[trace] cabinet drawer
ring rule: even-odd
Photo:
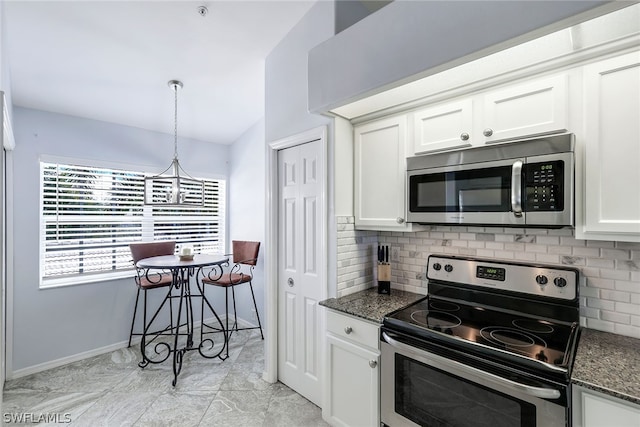
[[[328,311],[327,326],[328,331],[338,336],[368,347],[375,349],[379,349],[379,326],[350,316],[340,314],[332,311]]]

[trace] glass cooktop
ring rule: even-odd
[[[434,338],[451,342],[459,346],[472,346],[482,352],[513,355],[532,361],[540,362],[552,368],[566,370],[569,364],[569,347],[577,325],[553,322],[524,316],[506,311],[442,300],[431,296],[385,318],[383,324],[388,327],[423,339]]]

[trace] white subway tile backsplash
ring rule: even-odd
[[[615,310],[615,302],[613,301],[608,301],[603,299],[587,298],[587,300],[586,305],[591,308],[598,309],[613,311]]]
[[[338,277],[338,295],[347,294],[373,285],[375,264],[375,249],[378,242],[399,248],[400,262],[392,262],[392,287],[422,294],[427,292],[427,282],[423,279],[426,272],[427,257],[431,254],[449,254],[569,266],[579,269],[582,278],[580,290],[582,304],[581,313],[581,324],[591,328],[617,333],[636,334],[640,331],[640,243],[630,243],[576,240],[571,229],[558,230],[486,227],[437,226],[417,233],[355,231],[352,217],[336,217],[337,226],[344,225],[344,229],[339,229],[337,245]]]
[[[560,243],[560,237],[558,236],[537,236],[536,239],[536,243],[542,245],[559,245]]]
[[[603,278],[618,280],[629,280],[630,278],[630,273],[629,271],[625,271],[605,269],[600,269],[600,276]]]
[[[615,333],[615,323],[610,321],[604,321],[596,318],[588,317],[586,319],[586,326],[589,328],[595,329],[607,332]]]
[[[640,283],[631,281],[615,281],[615,288],[616,290],[640,294]]]
[[[606,321],[610,321],[619,324],[630,325],[630,315],[617,313],[608,311],[601,311],[601,319]]]
[[[583,297],[600,298],[600,290],[597,288],[587,287],[585,286],[581,286],[579,290],[579,295]]]
[[[559,255],[551,254],[543,254],[539,253],[537,254],[536,255],[536,261],[543,263],[552,264],[559,264],[560,262],[560,257]]]
[[[619,313],[625,313],[634,315],[638,315],[640,313],[639,308],[637,305],[632,304],[624,302],[616,302],[615,307],[615,311]]]
[[[615,249],[610,249],[603,248],[601,251],[601,255],[603,258],[619,260],[631,260],[631,251],[627,250]]]
[[[614,332],[618,334],[632,337],[636,338],[640,338],[640,327],[630,326],[632,325],[626,325],[618,323],[614,323]]]
[[[599,309],[586,306],[584,306],[584,305],[580,307],[580,315],[589,318],[599,318],[600,313]]]

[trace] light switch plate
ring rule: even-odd
[[[391,247],[391,262],[400,262],[399,247]]]

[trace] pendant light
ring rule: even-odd
[[[204,182],[193,178],[184,171],[180,165],[178,157],[177,114],[177,91],[183,87],[183,83],[177,80],[169,80],[168,85],[174,92],[174,157],[170,166],[159,175],[147,177],[145,179],[145,185],[144,204],[158,206],[193,206],[195,207],[204,205]],[[170,170],[172,174],[167,174]]]

